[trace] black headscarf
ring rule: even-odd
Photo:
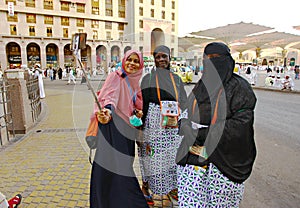
[[[154,60],[156,55],[156,54],[160,52],[167,54],[168,54],[169,60],[170,61],[171,61],[171,54],[170,50],[167,46],[163,45],[159,45],[161,46],[157,46],[154,51],[153,54]],[[169,67],[165,68],[169,70],[170,66],[170,62],[169,65],[167,66]]]
[[[234,60],[231,56],[229,47],[223,43],[219,42],[212,42],[206,46],[204,50],[203,69],[203,74],[200,80],[197,84],[193,91],[196,97],[201,93],[201,99],[207,99],[210,97],[215,97],[219,90],[221,88],[227,83],[232,76],[235,64]],[[205,57],[212,54],[216,55],[220,55],[209,59]]]
[[[160,52],[162,52],[168,54],[170,58],[170,50],[167,46],[163,45],[159,45],[161,46],[157,46],[155,49],[153,53],[154,58],[156,54]]]

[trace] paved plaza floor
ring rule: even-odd
[[[18,135],[19,140],[0,148],[0,156],[1,160],[0,171],[0,191],[10,198],[20,193],[23,197],[22,205],[20,207],[28,207],[32,208],[37,207],[89,207],[89,185],[91,170],[91,166],[88,159],[89,150],[84,140],[85,133],[93,106],[93,98],[85,83],[81,85],[79,80],[75,85],[73,84],[67,85],[67,80],[58,80],[52,81],[45,79],[44,81],[46,93],[46,98],[42,99],[42,112],[38,122],[24,135]],[[255,87],[258,89],[275,90],[264,87],[264,82],[265,72],[258,72],[258,81]],[[141,178],[138,162],[138,158],[133,165],[140,182]],[[155,207],[162,207],[160,197],[154,196],[155,200]],[[171,207],[171,203],[166,196],[163,198],[164,207]],[[300,81],[295,79],[295,92],[299,92],[300,88]],[[97,79],[91,82],[95,90],[100,86]],[[199,77],[195,75],[194,79],[195,83]]]
[[[8,199],[20,193],[23,198],[20,208],[27,207],[31,208],[54,207],[89,207],[89,186],[91,170],[91,165],[88,160],[89,150],[84,140],[85,133],[93,106],[93,98],[85,83],[84,85],[77,81],[76,85],[72,84],[68,85],[66,80],[59,80],[51,81],[45,78],[44,82],[46,94],[46,98],[42,99],[42,112],[38,121],[35,126],[28,131],[26,135],[16,135],[21,138],[17,141],[0,148],[0,156],[1,160],[0,171],[0,190]],[[141,178],[137,157],[134,166],[139,182]],[[154,195],[155,203],[155,207],[161,207],[162,202],[160,197]],[[166,196],[163,199],[164,207],[170,207],[171,203]],[[100,81],[92,81],[92,83],[96,90]]]

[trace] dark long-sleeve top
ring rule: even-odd
[[[256,97],[251,87],[248,82],[239,76],[234,74],[228,83],[224,87],[220,101],[217,114],[217,120],[213,125],[211,122],[215,109],[217,97],[213,97],[201,99],[205,93],[200,84],[196,85],[188,99],[189,106],[188,107],[189,118],[181,122],[181,128],[180,133],[184,138],[178,150],[176,162],[181,165],[191,164],[201,166],[213,163],[226,176],[231,180],[235,182],[242,183],[250,176],[256,155],[256,150],[254,138],[254,131],[253,127],[254,119],[254,110],[256,103]],[[207,147],[208,159],[200,161],[198,157],[188,152],[189,147],[196,144]],[[199,124],[207,125],[209,128],[193,129],[191,123],[192,121]],[[196,96],[197,100],[197,110],[192,103]]]
[[[161,104],[160,103],[157,91],[156,77],[157,75],[160,92],[161,101],[165,100],[172,101],[179,101],[179,106],[183,111],[186,107],[186,103],[187,97],[186,92],[184,88],[184,85],[179,76],[171,72],[167,69],[157,69],[153,70],[149,74],[145,75],[142,80],[141,85],[143,101],[143,117],[142,119],[144,124],[146,118],[149,107],[149,103]],[[172,74],[177,91],[178,95],[178,100],[176,100],[176,95],[171,77],[171,73]]]

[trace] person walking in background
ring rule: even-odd
[[[233,72],[235,63],[230,53],[230,49],[224,43],[218,42],[212,42],[207,45],[204,50],[203,65],[203,75],[193,89],[188,98],[188,119],[182,119],[180,131],[180,135],[184,136],[177,153],[176,160],[178,167],[178,183],[179,207],[183,208],[188,207],[202,207],[237,208],[242,198],[244,190],[245,180],[250,176],[256,156],[256,148],[254,138],[254,110],[256,103],[256,97],[249,83],[245,79]]]
[[[153,199],[150,193],[150,189],[155,194],[163,196],[169,193],[173,198],[177,199],[177,176],[175,158],[177,149],[181,141],[181,137],[178,135],[179,117],[183,109],[185,109],[185,104],[187,97],[185,89],[180,77],[170,71],[170,49],[163,45],[156,47],[153,54],[156,68],[143,77],[141,84],[143,99],[143,142],[139,144],[138,150],[143,183],[142,190],[146,198],[149,205],[154,205]]]
[[[296,65],[294,69],[295,75],[295,80],[299,79],[299,71],[300,73],[299,65]]]
[[[45,94],[43,80],[43,73],[41,69],[40,68],[40,64],[35,64],[34,69],[34,77],[38,79],[39,88],[40,98],[45,98]]]
[[[76,83],[76,79],[74,75],[74,70],[75,69],[71,68],[69,70],[69,75],[67,84],[71,84],[70,83],[72,80],[75,85]]]
[[[49,72],[49,76],[51,81],[55,80],[54,79],[54,71],[52,67],[50,67]]]
[[[115,72],[109,74],[98,96],[98,100],[101,106],[101,111],[96,105],[91,120],[97,119],[99,128],[96,154],[93,162],[90,187],[90,208],[115,208],[119,207],[126,208],[144,208],[148,207],[133,169],[133,165],[135,153],[135,141],[138,131],[135,127],[141,125],[142,107],[142,96],[139,84],[142,74],[142,70],[144,65],[143,58],[140,52],[134,50],[130,50],[126,52],[122,61],[122,68]]]
[[[58,76],[59,80],[61,80],[63,75],[63,71],[61,67],[59,67],[58,72]]]

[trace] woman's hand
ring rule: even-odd
[[[135,111],[135,115],[139,118],[142,118],[143,114],[143,111],[141,110],[136,109]]]
[[[97,120],[102,124],[106,124],[110,121],[112,117],[111,116],[111,110],[106,108],[101,109],[99,112],[96,113]]]

